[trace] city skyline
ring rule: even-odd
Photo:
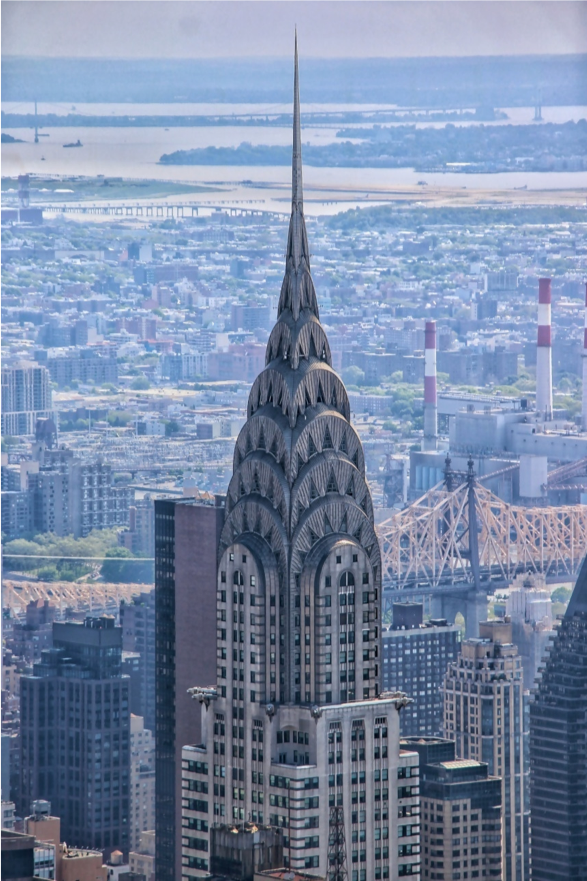
[[[587,117],[586,56],[570,52],[581,43],[584,4],[551,4],[417,3],[48,3],[23,33],[22,4],[7,4],[10,47],[29,46],[28,59],[5,52],[2,152],[11,176],[2,178],[2,538],[3,542],[2,853],[6,879],[178,881],[182,879],[341,881],[527,881],[532,873],[580,881],[586,853],[587,773],[581,715],[587,704],[587,391],[581,381],[587,374]],[[297,30],[292,74],[293,17],[297,17],[304,60],[298,71]]]

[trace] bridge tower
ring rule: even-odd
[[[479,633],[479,622],[487,618],[487,588],[482,584],[479,547],[479,530],[477,488],[477,483],[473,459],[469,457],[467,472],[463,474],[452,470],[450,457],[448,453],[445,462],[445,484],[447,491],[452,492],[458,480],[464,478],[467,486],[465,511],[466,515],[462,520],[466,525],[459,538],[461,546],[461,556],[469,561],[471,582],[469,589],[464,592],[461,584],[452,591],[449,586],[431,595],[431,610],[433,618],[445,618],[452,623],[459,612],[465,617],[466,637],[477,637]],[[445,533],[453,529],[456,525],[444,519],[443,529]]]

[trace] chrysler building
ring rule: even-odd
[[[328,340],[322,326],[310,266],[310,252],[303,210],[300,108],[296,41],[294,82],[292,202],[284,275],[276,322],[267,343],[266,366],[251,387],[246,422],[237,439],[218,554],[217,603],[217,683],[194,683],[193,695],[202,702],[202,744],[183,748],[182,878],[201,878],[211,871],[212,827],[252,823],[282,830],[285,866],[333,880],[366,881],[419,875],[418,754],[399,750],[399,712],[407,699],[402,694],[381,694],[381,561],[361,442],[351,423],[347,391],[333,367]]]

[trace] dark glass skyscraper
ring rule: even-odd
[[[587,876],[587,558],[583,564],[565,615],[547,654],[537,688],[530,706],[530,798],[532,842],[532,881],[583,881]]]
[[[194,680],[212,684],[216,679],[216,553],[224,515],[223,500],[219,497],[216,504],[204,504],[191,499],[172,500],[164,499],[155,501],[155,612],[156,784],[156,881],[174,881],[181,876],[181,747],[200,739],[200,712],[187,692]]]
[[[65,841],[105,851],[107,855],[115,848],[128,853],[130,796],[129,791],[130,759],[129,735],[130,731],[129,679],[121,674],[122,633],[112,617],[106,616],[99,618],[87,618],[84,623],[54,623],[53,628],[53,648],[43,651],[41,661],[34,665],[34,675],[21,677],[21,779],[20,810],[28,813],[32,800],[45,799],[51,803],[53,814],[61,818],[61,830]]]

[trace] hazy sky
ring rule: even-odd
[[[493,0],[489,2],[441,0],[376,0],[261,0],[107,0],[4,0],[2,7],[2,50],[5,55],[58,57],[167,58],[290,56],[294,23],[298,25],[301,54],[318,57],[362,57],[578,53],[587,52],[587,2],[559,0]]]

